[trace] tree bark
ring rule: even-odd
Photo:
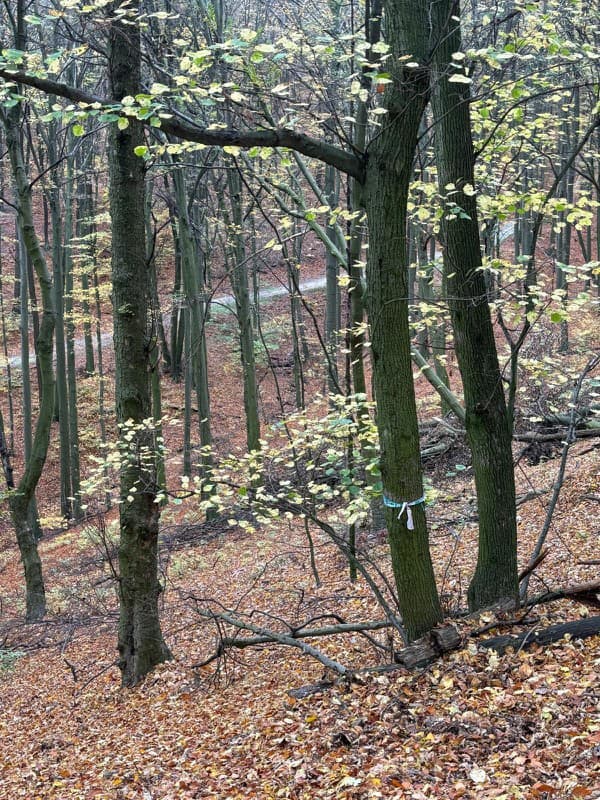
[[[26,593],[26,620],[31,623],[44,617],[46,610],[45,589],[31,510],[35,491],[44,467],[48,449],[55,397],[55,385],[53,365],[53,340],[55,316],[52,282],[34,226],[31,192],[23,157],[19,125],[20,107],[16,106],[2,114],[6,135],[6,140],[16,192],[18,208],[18,226],[23,243],[34,268],[40,287],[42,306],[42,316],[36,345],[39,367],[41,393],[38,416],[30,455],[26,462],[23,474],[15,490],[9,497],[9,504],[25,575]],[[29,369],[29,357],[22,364],[23,373]],[[22,275],[26,268],[23,263]]]
[[[367,268],[367,305],[371,330],[374,384],[377,404],[377,426],[380,440],[382,480],[385,496],[398,503],[416,501],[424,495],[419,446],[419,434],[412,371],[411,346],[408,322],[408,270],[406,236],[408,191],[420,122],[428,99],[428,72],[422,68],[405,67],[399,58],[409,52],[416,62],[423,63],[427,53],[429,25],[425,5],[397,0],[387,4],[387,38],[392,50],[389,61],[393,80],[386,93],[385,102],[388,111],[385,123],[369,147],[363,198],[368,217],[369,245]],[[398,509],[387,508],[387,521],[392,561],[400,609],[408,640],[416,639],[436,625],[442,616],[429,549],[427,526],[423,502],[411,507],[414,529],[408,528],[408,514],[398,515]]]
[[[156,477],[153,430],[147,421],[152,419],[148,325],[150,308],[148,268],[145,249],[144,200],[144,163],[133,150],[143,144],[143,129],[140,122],[131,118],[127,129],[111,128],[109,146],[110,209],[112,225],[112,263],[116,405],[123,459],[120,478],[120,505],[119,586],[120,608],[118,641],[119,659],[123,685],[135,686],[155,665],[171,657],[160,628],[158,601],[161,590],[157,574],[159,506],[156,502]],[[112,18],[110,25],[109,77],[114,101],[140,92],[140,46],[139,29],[130,22],[126,4],[112,6],[111,11],[119,10],[124,15]]]
[[[518,591],[515,491],[510,429],[498,360],[482,265],[476,202],[474,194],[474,157],[469,109],[470,94],[467,83],[449,81],[457,70],[451,68],[452,54],[461,51],[460,23],[458,19],[458,3],[453,0],[441,0],[431,4],[432,19],[435,30],[434,62],[432,68],[432,101],[435,124],[435,144],[440,195],[447,195],[440,233],[457,357],[464,390],[467,438],[471,449],[479,512],[479,547],[477,567],[468,591],[469,607],[474,610],[509,599],[516,602]]]

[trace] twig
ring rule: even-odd
[[[79,692],[80,693],[98,678],[112,668],[119,665],[119,661],[116,660],[106,665],[99,671],[93,675],[80,687]]]

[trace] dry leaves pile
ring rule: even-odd
[[[423,671],[364,675],[360,683],[335,684],[297,700],[287,690],[327,679],[320,664],[281,646],[246,651],[215,668],[191,669],[215,649],[215,629],[197,616],[191,598],[215,598],[232,608],[267,610],[294,623],[334,611],[349,621],[380,617],[365,586],[348,584],[345,565],[324,540],[317,540],[322,586],[315,589],[307,565],[306,540],[298,527],[250,537],[235,531],[218,533],[190,526],[191,508],[178,507],[166,514],[163,565],[167,584],[164,612],[165,632],[176,659],[158,669],[136,691],[122,691],[114,661],[114,590],[107,578],[107,566],[90,538],[75,530],[45,542],[41,553],[48,567],[52,614],[47,623],[25,629],[17,623],[20,574],[10,531],[3,532],[3,591],[0,744],[0,798],[38,800],[137,798],[144,800],[207,798],[461,798],[595,798],[600,796],[600,637],[502,656],[477,650],[475,642]],[[543,565],[543,579],[551,585],[594,578],[597,566],[576,566],[576,562],[597,558],[597,523],[594,506],[581,496],[599,491],[593,452],[579,457],[575,452],[551,538],[552,555]],[[454,599],[474,560],[474,524],[466,524],[456,541],[442,525],[433,535],[433,553],[448,596]],[[356,668],[382,660],[373,646],[357,634],[317,643],[329,654]],[[585,608],[565,602],[535,609],[527,624],[540,626],[587,613]],[[525,561],[540,520],[538,500],[521,509],[522,556]],[[431,519],[467,510],[471,488],[464,482],[462,491],[430,510]],[[548,482],[548,464],[529,471],[529,479]],[[384,563],[386,546],[374,540],[368,546]],[[185,516],[187,544],[175,546]],[[465,635],[482,620],[461,623]],[[387,633],[374,634],[384,644]],[[253,617],[266,626],[265,616]]]

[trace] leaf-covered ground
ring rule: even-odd
[[[598,798],[600,789],[600,637],[498,656],[477,649],[475,638],[463,649],[418,672],[362,673],[360,682],[327,686],[298,700],[288,690],[333,679],[320,664],[295,650],[276,646],[245,651],[203,668],[195,667],[216,649],[216,629],[195,611],[209,600],[240,611],[256,610],[252,621],[276,629],[280,617],[293,624],[336,612],[347,621],[382,617],[363,583],[349,584],[341,558],[326,541],[317,537],[317,559],[322,585],[316,588],[308,566],[308,549],[301,526],[247,535],[239,530],[196,525],[191,505],[168,509],[163,524],[164,628],[174,656],[134,691],[121,690],[115,660],[115,600],[108,562],[93,526],[50,536],[41,547],[47,569],[51,614],[44,624],[22,627],[21,577],[11,531],[2,532],[2,592],[0,692],[0,798],[36,800],[139,798],[145,800],[208,798],[475,798]],[[531,584],[531,591],[597,578],[598,567],[578,562],[598,560],[598,502],[585,497],[600,492],[597,456],[588,443],[575,445],[549,543],[552,550]],[[432,532],[433,554],[447,608],[456,609],[474,563],[475,525],[460,521],[471,513],[472,486],[452,479],[428,516],[437,527]],[[387,661],[390,656],[355,634],[313,643],[348,666],[365,668]],[[536,607],[516,633],[594,612],[571,601]],[[546,496],[520,507],[521,564],[525,564],[541,523]],[[548,487],[556,473],[556,460],[528,469],[519,491]],[[381,537],[362,537],[362,544],[383,566],[387,553]],[[485,617],[459,623],[464,636],[493,620]],[[385,647],[387,632],[372,634]]]

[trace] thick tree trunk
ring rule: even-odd
[[[144,163],[134,152],[134,148],[143,144],[142,124],[131,117],[129,125],[124,131],[112,126],[109,145],[110,207],[112,226],[112,264],[116,398],[116,411],[124,457],[121,469],[120,504],[119,588],[120,606],[118,645],[123,685],[135,685],[156,665],[170,656],[161,633],[158,604],[161,589],[157,574],[159,506],[156,502],[156,477],[153,430],[144,422],[152,418],[148,329],[150,307],[148,265],[146,261],[144,215]],[[140,92],[140,51],[139,30],[128,22],[128,13],[111,21],[109,71],[112,97],[117,100]]]
[[[478,500],[479,522],[479,548],[477,568],[468,591],[469,606],[473,610],[509,599],[516,602],[518,590],[516,547],[516,506],[510,429],[498,360],[482,265],[473,170],[474,156],[470,125],[468,84],[450,81],[457,71],[449,67],[453,53],[461,50],[460,24],[458,20],[458,5],[452,0],[441,0],[431,4],[434,29],[436,34],[432,75],[432,96],[435,126],[435,140],[440,193],[448,196],[440,233],[457,359],[463,382],[466,417],[465,425],[470,446]]]
[[[403,67],[398,57],[409,52],[421,64],[428,48],[428,23],[424,4],[415,10],[413,2],[388,3],[387,37],[393,49],[388,63],[393,64],[393,82],[388,89],[385,100],[388,111],[385,123],[369,147],[367,176],[364,185],[363,200],[368,214],[369,244],[367,271],[367,306],[370,320],[374,378],[383,486],[387,499],[400,503],[417,501],[424,496],[408,322],[408,270],[406,240],[406,212],[408,191],[420,122],[428,97],[428,73],[420,68]],[[399,508],[387,508],[387,520],[392,561],[401,612],[408,639],[413,640],[434,627],[442,617],[428,544],[428,534],[423,501],[410,508],[413,524],[409,524],[409,513],[399,514]]]

